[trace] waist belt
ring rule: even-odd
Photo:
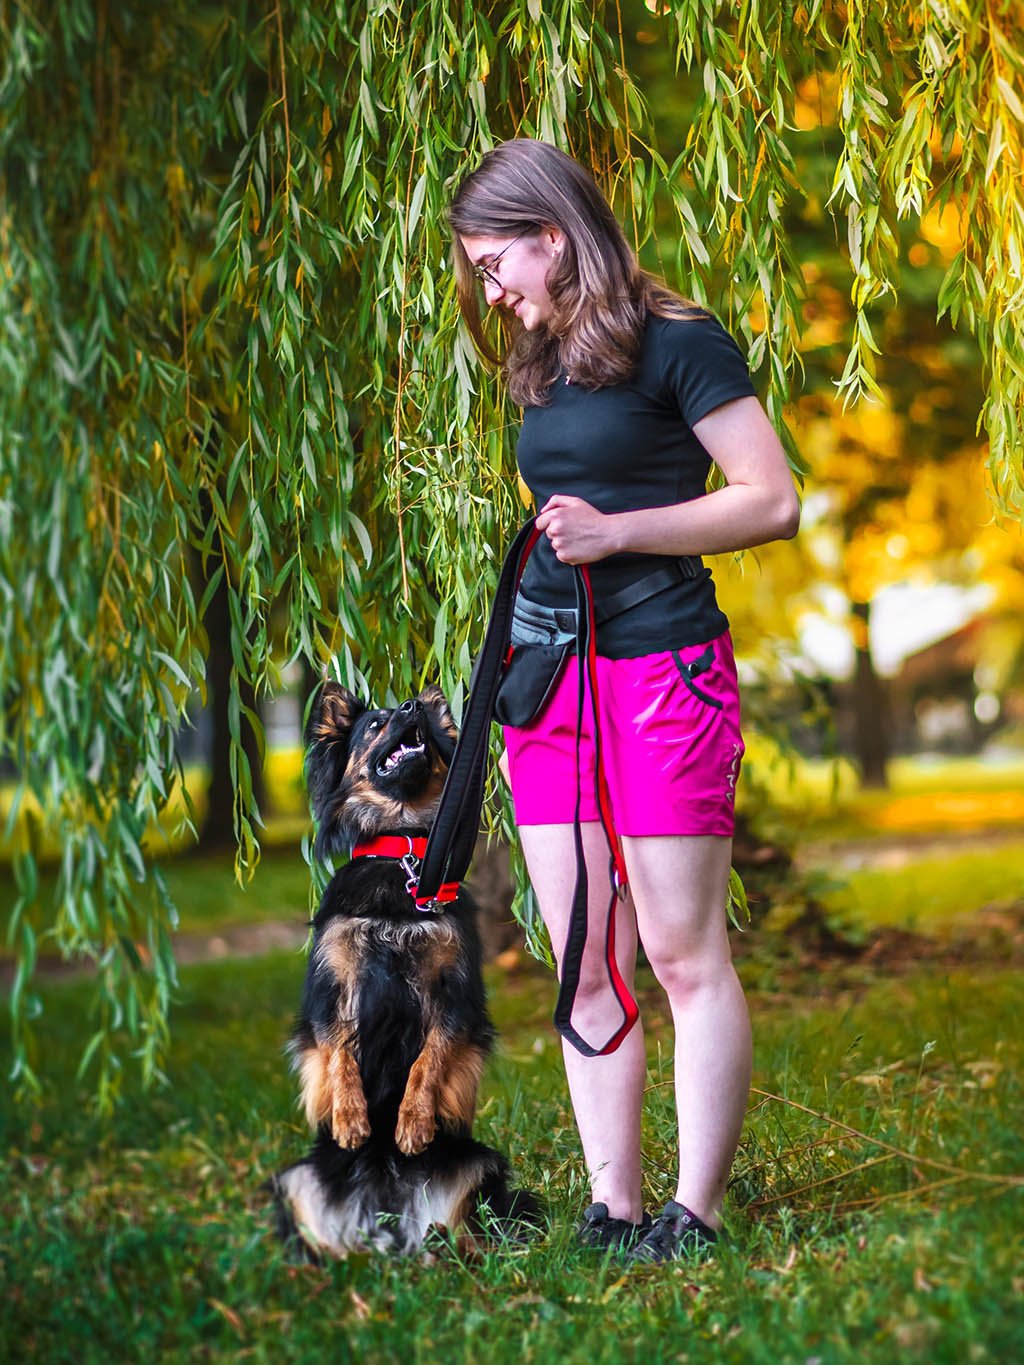
[[[594,603],[594,622],[600,626],[679,582],[696,579],[703,570],[703,560],[698,556],[683,556]],[[516,595],[513,613],[511,640],[513,644],[536,643],[528,637],[533,631],[545,634],[544,643],[557,644],[576,636],[578,632],[578,612],[576,608],[554,607],[526,599],[521,592]]]
[[[462,881],[469,864],[479,827],[491,716],[509,646],[517,589],[528,556],[541,534],[531,519],[517,534],[504,560],[461,729],[420,870],[418,897],[434,897],[443,882]],[[605,1055],[617,1049],[638,1018],[638,1008],[619,971],[615,954],[615,916],[618,898],[626,895],[626,870],[621,848],[614,829],[600,752],[597,700],[595,607],[588,566],[572,566],[578,606],[572,611],[579,675],[577,719],[577,754],[581,743],[583,715],[588,680],[597,750],[596,793],[601,820],[610,851],[610,899],[604,932],[604,958],[608,979],[622,1018],[610,1037],[597,1045],[584,1040],[571,1021],[588,934],[588,878],[582,840],[580,766],[577,762],[577,798],[573,825],[576,862],[576,879],[554,1019],[558,1032],[585,1056]],[[659,570],[611,597],[605,608],[661,575],[670,574],[663,586],[700,571],[698,559],[696,572],[683,574],[673,566]],[[618,607],[615,614],[660,589],[656,587]]]

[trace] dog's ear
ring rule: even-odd
[[[348,762],[351,733],[356,720],[366,710],[364,702],[334,680],[326,680],[315,696],[311,707],[305,735],[307,747],[305,761],[307,785],[314,816],[318,823],[322,823],[327,799],[336,792]]]
[[[306,743],[308,748],[319,742],[347,742],[354,724],[366,707],[362,701],[342,685],[328,678],[320,687],[311,706],[305,734]]]
[[[458,731],[447,700],[440,687],[429,683],[417,696],[427,713],[433,738],[445,763],[450,764],[458,735]]]

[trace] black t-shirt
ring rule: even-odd
[[[605,514],[671,505],[703,496],[711,461],[691,428],[720,404],[755,393],[742,352],[720,323],[710,316],[688,320],[668,319],[650,315],[636,370],[630,381],[589,391],[558,378],[551,387],[549,406],[526,408],[517,448],[519,471],[535,496],[538,512],[555,492],[581,497]],[[605,657],[626,658],[710,641],[727,628],[728,621],[717,605],[710,570],[703,567],[696,578],[681,581],[598,628],[598,650]],[[575,602],[572,568],[557,559],[546,536],[541,537],[528,561],[520,588],[525,598],[552,606],[572,606]],[[670,557],[624,552],[591,565],[591,576],[596,602],[671,561]]]

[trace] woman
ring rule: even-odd
[[[671,1008],[675,1037],[675,1089],[679,1134],[679,1177],[674,1196],[653,1224],[641,1207],[640,1114],[646,1064],[642,1030],[635,1026],[610,1056],[584,1056],[563,1042],[564,1063],[593,1193],[578,1233],[585,1245],[620,1248],[631,1262],[657,1262],[700,1253],[716,1239],[728,1173],[738,1143],[750,1084],[751,1038],[745,999],[731,961],[725,918],[736,778],[743,750],[728,622],[717,606],[710,573],[696,557],[747,548],[796,534],[800,510],[781,444],[756,397],[741,352],[715,319],[643,273],[603,195],[579,164],[547,143],[519,139],[497,146],[460,185],[450,211],[461,307],[481,353],[497,361],[483,334],[478,296],[506,313],[514,339],[502,364],[512,399],[525,408],[517,455],[522,476],[536,496],[541,540],[528,562],[519,591],[533,615],[550,613],[555,631],[575,602],[572,565],[589,565],[596,610],[638,582],[656,584],[647,596],[597,627],[597,670],[601,755],[630,889],[617,914],[616,951],[621,973],[631,983],[638,936]],[[562,961],[574,878],[577,674],[567,667],[540,713],[523,726],[506,728],[507,770],[529,873],[558,961]],[[608,848],[593,802],[581,814],[594,920],[606,913]],[[575,1007],[590,1019],[615,1007],[601,959],[588,943]],[[727,486],[705,492],[711,460],[722,470]],[[594,761],[592,734],[583,757],[585,795]]]

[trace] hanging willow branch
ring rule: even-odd
[[[261,730],[249,699],[273,688],[281,661],[300,658],[399,697],[433,675],[460,707],[499,550],[522,512],[513,471],[515,413],[479,366],[457,315],[443,212],[457,177],[496,141],[516,134],[552,139],[592,165],[641,249],[672,264],[671,283],[708,302],[745,336],[778,425],[800,367],[801,277],[793,232],[807,183],[793,114],[796,84],[813,77],[836,92],[820,133],[852,274],[849,358],[837,384],[845,402],[874,389],[877,312],[898,289],[898,228],[952,205],[965,235],[938,306],[977,337],[985,359],[992,482],[1005,508],[1021,506],[1023,60],[1017,8],[1007,3],[845,5],[681,0],[660,10],[562,0],[479,5],[374,3],[92,3],[31,6],[0,0],[0,750],[18,773],[4,799],[18,895],[7,935],[21,962],[11,1000],[17,1081],[34,1086],[32,974],[40,942],[96,961],[96,1029],[84,1052],[104,1103],[114,1099],[126,1036],[152,1076],[166,1044],[174,911],[152,860],[154,829],[182,781],[175,740],[190,699],[206,696],[209,605],[226,593],[232,661],[229,706],[240,874],[256,865],[258,816],[243,729]],[[625,66],[640,21],[657,27],[665,62],[677,52],[678,144],[658,149],[644,93]],[[57,852],[53,901],[39,897],[38,859]]]

